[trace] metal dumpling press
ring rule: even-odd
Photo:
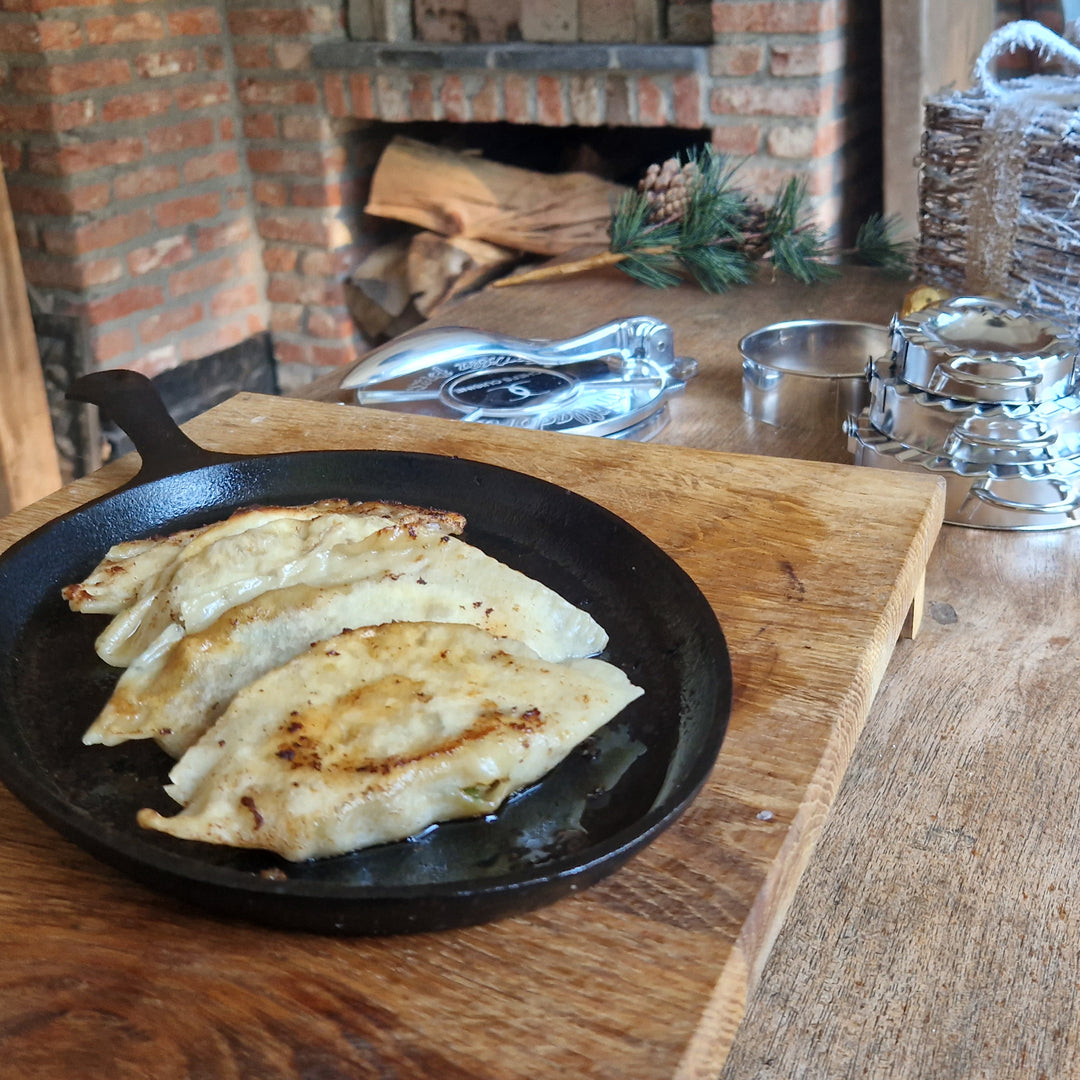
[[[673,333],[669,325],[649,316],[635,316],[602,325],[578,336],[562,340],[521,339],[466,327],[438,327],[414,332],[375,349],[349,371],[340,384],[342,391],[354,391],[356,404],[493,424],[644,441],[653,436],[666,424],[668,398],[682,389],[697,370],[696,360],[675,357]]]
[[[957,297],[896,319],[891,324],[891,353],[874,361],[868,369],[870,405],[847,422],[848,443],[857,465],[922,471],[946,480],[946,522],[968,527],[1033,531],[1080,526],[1080,396],[1077,392],[1079,344],[1073,332],[1051,318],[987,297]]]

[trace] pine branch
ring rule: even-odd
[[[795,177],[788,180],[778,193],[772,206],[766,213],[764,230],[769,242],[771,259],[775,268],[806,284],[836,276],[838,271],[826,261],[831,254],[820,230],[803,220],[803,213],[807,192],[805,178]]]
[[[897,237],[903,223],[898,215],[884,216],[874,213],[860,228],[857,234],[854,253],[866,264],[878,267],[892,276],[905,277],[911,273],[916,245],[912,240],[902,241]]]
[[[771,260],[776,268],[803,283],[808,284],[836,277],[840,271],[833,265],[825,261],[830,253],[817,229],[806,228],[772,238]]]
[[[678,261],[668,251],[657,254],[630,254],[618,265],[625,273],[646,285],[658,288],[665,288],[679,284]]]
[[[720,293],[735,285],[748,283],[752,275],[750,260],[740,248],[742,225],[748,215],[746,196],[734,186],[735,167],[709,146],[691,158],[698,171],[699,180],[692,189],[675,248],[680,263],[707,291]]]
[[[753,277],[752,261],[742,252],[718,245],[704,245],[680,251],[679,261],[707,292],[722,293],[732,286],[747,284]]]
[[[647,285],[660,288],[679,284],[678,260],[674,252],[679,236],[677,224],[649,224],[652,208],[643,195],[636,192],[626,192],[621,198],[613,213],[610,230],[612,253],[625,256],[619,267],[631,276]]]
[[[800,177],[792,177],[785,183],[776,196],[772,206],[767,212],[764,230],[769,237],[780,237],[794,233],[800,223],[800,217],[806,196],[806,181]]]
[[[735,187],[733,182],[737,167],[730,164],[725,157],[709,146],[690,158],[698,170],[699,180],[693,187],[681,231],[682,243],[687,246],[703,244],[725,237],[734,239],[739,237],[744,222],[748,215],[748,201],[746,195]]]
[[[622,194],[611,215],[611,224],[608,230],[611,240],[611,252],[626,252],[637,246],[642,246],[644,235],[648,232],[658,231],[656,227],[648,224],[653,209],[644,196],[636,191],[627,191]],[[660,232],[670,232],[674,238],[674,232],[669,228],[660,228]]]
[[[860,228],[855,248],[847,252],[829,247],[821,231],[803,217],[808,194],[805,178],[794,177],[785,182],[768,208],[761,207],[735,185],[736,166],[709,145],[650,169],[640,190],[626,192],[613,207],[609,228],[610,250],[580,261],[541,268],[496,281],[499,286],[557,277],[613,264],[650,287],[662,288],[678,284],[688,273],[707,291],[720,292],[751,281],[756,262],[769,261],[775,269],[807,284],[837,276],[836,262],[844,254],[856,254],[860,260],[895,274],[908,274],[915,245],[897,240],[898,219],[874,215]]]

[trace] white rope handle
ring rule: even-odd
[[[1005,24],[990,35],[974,66],[974,77],[977,84],[991,96],[1005,96],[1013,91],[999,82],[991,70],[993,62],[1003,54],[1021,48],[1036,52],[1045,60],[1055,57],[1068,61],[1080,70],[1080,49],[1042,24],[1032,20],[1018,20]],[[1074,84],[1070,89],[1063,88],[1061,92],[1075,95],[1076,89]]]

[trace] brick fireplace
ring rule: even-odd
[[[141,0],[0,0],[0,152],[35,310],[76,327],[88,367],[129,366],[154,375],[268,333],[282,386],[287,389],[354,359],[365,347],[347,311],[343,283],[378,231],[362,212],[367,179],[392,126],[414,121],[446,125],[507,124],[604,132],[622,129],[642,147],[641,169],[650,161],[648,133],[679,128],[743,159],[741,183],[764,194],[792,172],[806,176],[819,222],[837,232],[880,202],[880,57],[878,5],[834,0],[351,0]]]

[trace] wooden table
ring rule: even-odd
[[[528,1080],[563,1077],[705,1078],[716,1074],[822,824],[908,611],[920,599],[924,566],[940,524],[944,498],[937,481],[901,475],[884,490],[869,469],[512,430],[243,394],[191,422],[190,432],[209,448],[245,451],[306,447],[407,448],[472,457],[535,473],[603,503],[650,535],[693,576],[720,616],[734,660],[735,702],[723,754],[686,815],[621,870],[583,893],[528,914],[458,931],[369,940],[292,934],[212,917],[126,880],[59,838],[3,791],[0,802],[7,831],[0,888],[0,1061],[18,1077],[372,1077]],[[0,523],[1,543],[132,474],[134,462],[125,459]],[[702,387],[720,372],[707,362]]]
[[[1035,534],[943,527],[927,572],[927,614],[917,639],[898,644],[808,868],[756,986],[722,1074],[723,1080],[837,1080],[860,1077],[912,1080],[1038,1080],[1080,1076],[1080,918],[1075,905],[1080,892],[1080,708],[1076,680],[1080,633],[1080,529]],[[651,313],[672,323],[678,352],[697,357],[703,370],[673,407],[673,423],[658,439],[672,444],[850,462],[842,443],[751,423],[740,409],[738,338],[769,321],[808,316],[886,321],[908,287],[870,273],[850,272],[837,284],[809,289],[783,282],[711,298],[689,288],[654,293],[613,272],[570,283],[485,291],[443,319],[534,336],[563,336],[617,315]],[[878,474],[882,491],[893,482],[889,474]]]
[[[850,599],[862,587],[857,623],[876,628],[853,668],[850,652],[835,675],[850,691],[835,712],[836,682],[826,695],[798,686],[775,665],[809,628],[840,632],[826,604],[807,618],[789,576],[754,574],[750,593],[780,622],[768,635],[752,633],[752,606],[721,608],[737,660],[736,719],[725,751],[788,794],[763,807],[759,790],[730,790],[723,753],[713,781],[685,818],[633,863],[583,895],[519,919],[450,934],[349,942],[287,935],[212,919],[153,896],[102,868],[0,793],[8,837],[0,886],[0,1049],[4,1068],[21,1077],[717,1077],[747,986],[753,990],[723,1077],[923,1077],[1077,1076],[1073,903],[1077,873],[1069,847],[1077,811],[1069,797],[1076,758],[1071,703],[1077,591],[1074,531],[1039,535],[942,530],[928,568],[927,617],[915,641],[899,641],[858,742],[854,739],[917,581],[907,577],[932,537],[934,497],[923,482],[852,468],[811,470],[779,461],[770,476],[833,505],[828,539],[855,538],[866,554],[829,574],[832,547],[793,535],[800,557],[819,556],[823,564],[799,577],[816,594],[838,580]],[[779,319],[809,315],[885,319],[904,287],[861,274],[832,287],[761,286],[717,299],[688,288],[656,294],[614,273],[567,284],[480,293],[445,319],[535,336],[564,336],[613,316],[649,312],[674,325],[678,352],[696,356],[703,366],[660,438],[661,443],[842,461],[835,437],[773,431],[741,415],[736,341],[745,330]],[[820,765],[808,783],[794,753],[740,758],[769,687],[782,687],[765,715],[816,728]],[[513,449],[516,466],[557,473],[600,492],[613,474],[610,444],[546,436],[566,441],[557,455]],[[192,426],[202,442],[255,446],[265,437],[248,398],[215,410]],[[698,552],[702,536],[686,529],[672,545],[662,506],[627,498],[614,504],[700,573],[711,563]],[[0,525],[2,542],[66,506],[117,482],[131,470],[122,462]],[[677,460],[682,493],[693,495],[712,466],[749,460],[651,446],[628,451],[639,461]],[[358,410],[335,410],[332,425],[302,404],[275,409],[290,436],[333,441]],[[924,510],[921,527],[889,528],[884,507],[903,505],[921,485]],[[714,874],[718,850],[698,838],[713,830],[735,849],[758,857],[728,861],[727,875]],[[410,441],[410,428],[399,424],[373,433]],[[836,505],[836,495],[862,491],[858,507]],[[750,545],[727,555],[737,567],[753,555]],[[444,437],[478,450],[469,432]]]

